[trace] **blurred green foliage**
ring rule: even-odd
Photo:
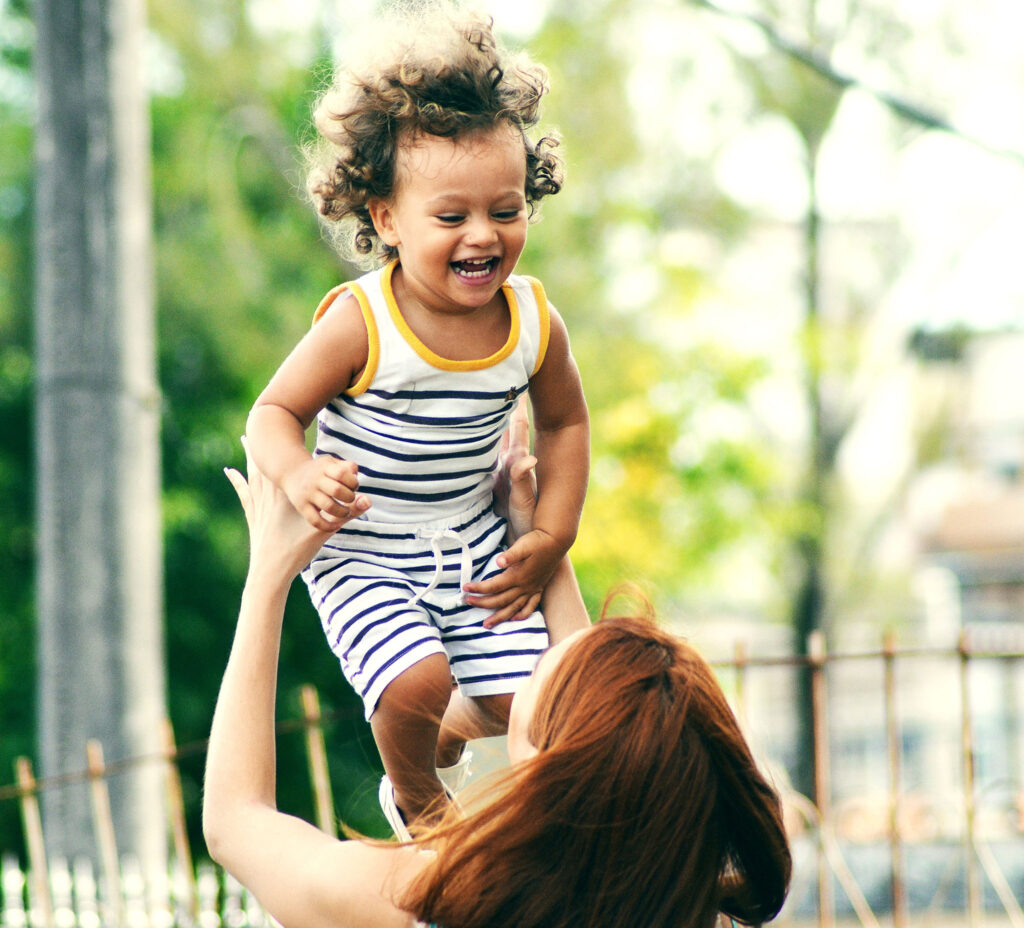
[[[279,361],[302,334],[323,291],[352,275],[321,239],[312,210],[302,202],[298,147],[309,131],[310,102],[330,69],[323,58],[283,54],[281,37],[253,29],[242,0],[184,0],[151,4],[153,162],[162,430],[166,635],[171,716],[180,746],[205,738],[230,640],[246,561],[244,526],[222,468],[243,463],[239,441],[248,409]],[[700,266],[660,266],[656,291],[638,308],[617,306],[608,282],[619,273],[611,241],[623,228],[654,241],[672,217],[686,212],[687,189],[661,190],[654,206],[631,183],[644,157],[627,118],[624,43],[613,41],[628,4],[555,4],[529,47],[551,69],[554,88],[545,118],[564,135],[569,171],[565,191],[545,205],[520,266],[542,279],[569,327],[592,413],[594,476],[574,557],[588,603],[596,610],[609,588],[623,580],[642,581],[657,602],[679,595],[728,547],[785,520],[770,492],[778,467],[766,450],[744,438],[700,437],[698,418],[707,407],[740,408],[764,372],[759,362],[698,342],[679,349],[659,337],[659,322],[684,319],[706,283]],[[4,7],[4,35],[23,37],[4,45],[0,94],[0,483],[0,771],[10,771],[14,756],[33,753],[31,320],[32,308],[32,107],[15,90],[27,81],[32,31],[23,2]],[[379,762],[358,701],[343,681],[300,585],[289,602],[281,665],[282,718],[297,715],[297,687],[306,681],[318,686],[326,713],[338,715],[327,733],[338,814],[358,831],[384,833],[374,795]],[[309,817],[312,813],[307,776],[297,743],[281,750],[281,806]],[[199,752],[183,766],[193,837],[197,840],[202,756]],[[702,202],[709,227],[731,237],[742,222],[742,210],[722,199],[716,209]],[[21,846],[16,803],[0,803],[0,849]]]

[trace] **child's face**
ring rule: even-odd
[[[525,244],[527,231],[527,206],[525,196],[526,157],[522,137],[513,127],[505,124],[452,139],[422,134],[400,146],[396,165],[395,192],[389,200],[369,204],[380,239],[398,248],[403,287],[428,310],[459,313],[488,305],[514,268]]]

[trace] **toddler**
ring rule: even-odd
[[[418,15],[385,25],[363,47],[363,59],[341,69],[314,114],[321,140],[310,177],[310,190],[326,225],[346,247],[376,269],[327,293],[316,311],[312,328],[279,368],[249,415],[246,432],[254,460],[313,526],[333,533],[303,574],[330,645],[351,685],[360,694],[386,770],[379,794],[386,815],[400,838],[408,823],[453,794],[452,773],[466,764],[465,739],[504,733],[512,694],[549,642],[538,606],[543,587],[575,538],[587,482],[589,429],[586,405],[564,325],[538,281],[514,274],[536,203],[561,188],[561,164],[552,138],[529,139],[547,83],[543,68],[498,49],[488,19],[434,7]],[[501,437],[521,396],[531,399],[539,492],[532,530],[505,549],[506,523],[494,510],[492,495]],[[318,418],[315,453],[306,451],[305,431]]]

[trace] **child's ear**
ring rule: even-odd
[[[366,204],[377,235],[384,244],[395,247],[401,243],[394,223],[392,211],[388,202],[380,198],[372,198]]]

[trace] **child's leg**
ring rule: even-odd
[[[451,766],[458,761],[466,741],[478,738],[507,734],[512,694],[502,694],[473,697],[466,697],[456,689],[452,694],[438,734],[435,758],[437,767]]]
[[[371,727],[386,771],[394,786],[396,803],[408,823],[419,817],[427,807],[445,795],[435,772],[435,758],[440,721],[444,717],[451,693],[451,672],[445,655],[435,654],[424,658],[404,671],[385,688],[370,719]]]

